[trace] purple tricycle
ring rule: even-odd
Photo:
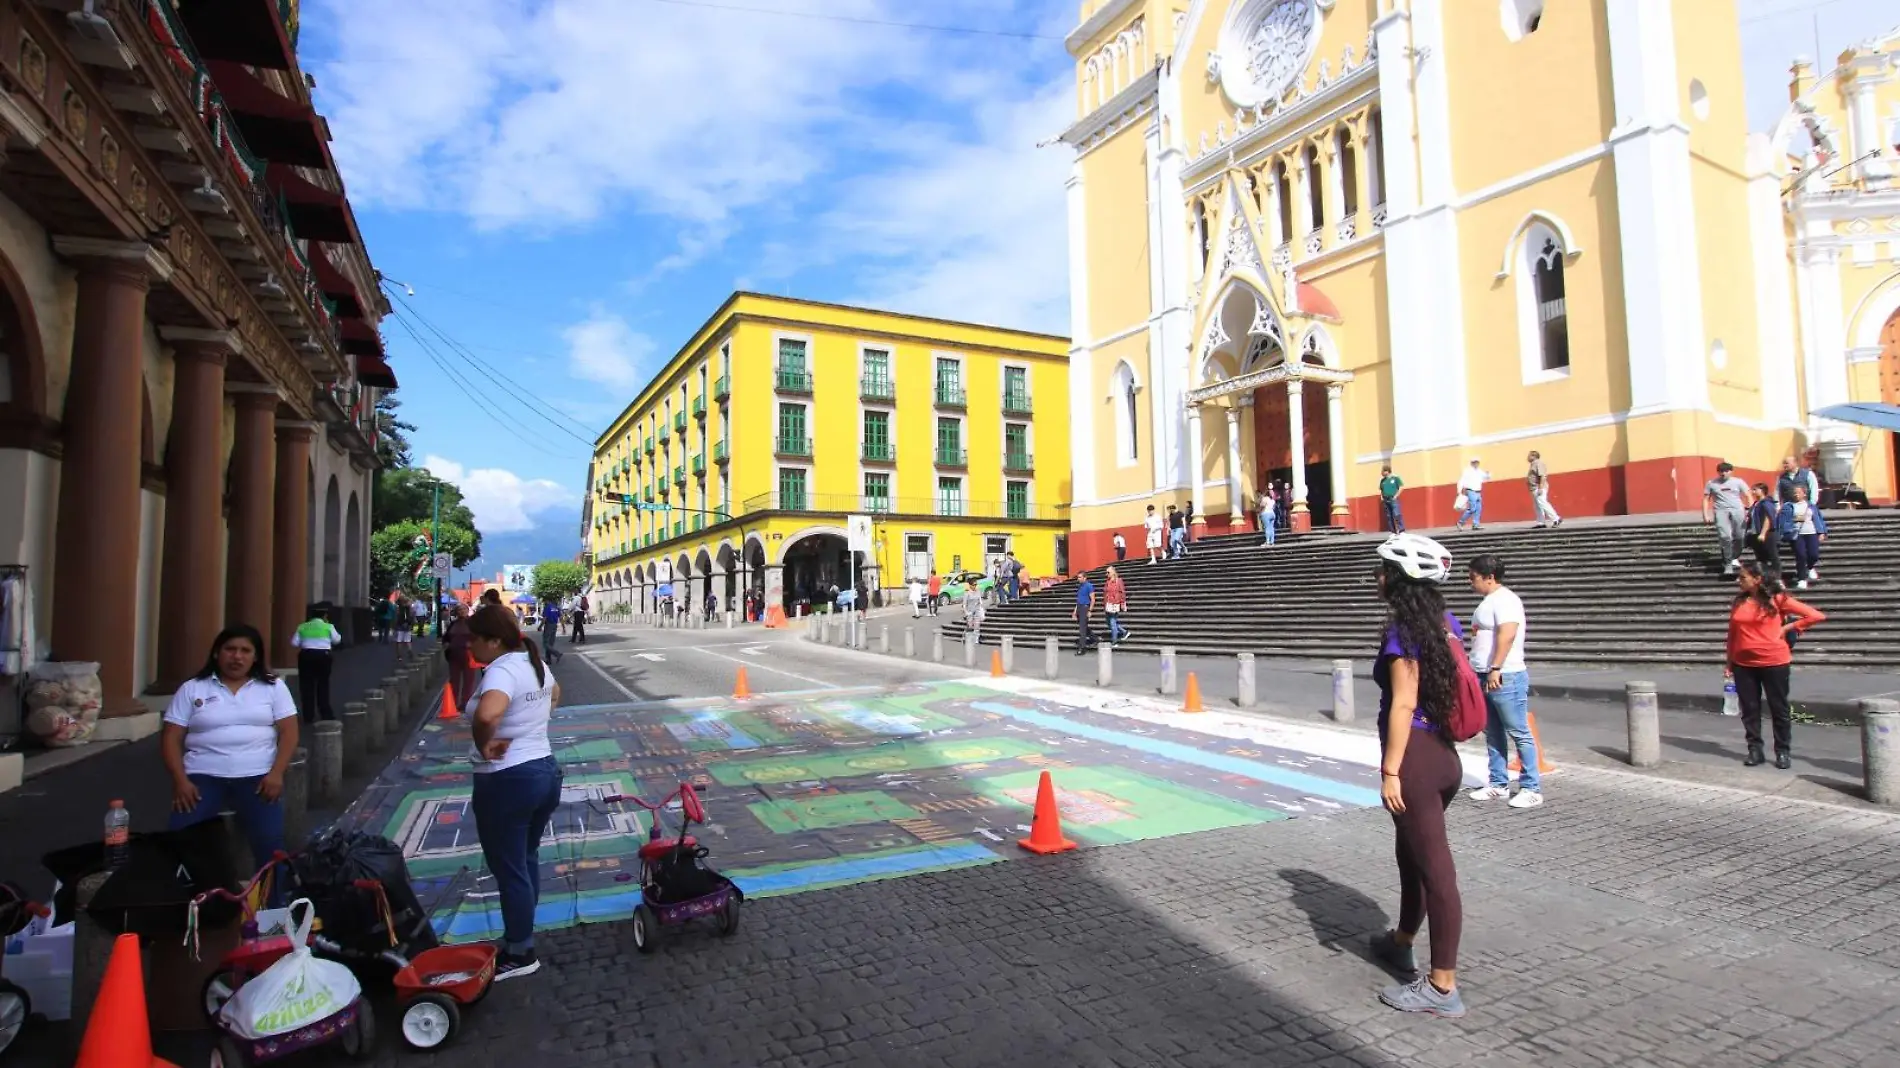
[[[681,783],[679,789],[656,804],[635,797],[619,796],[605,798],[602,802],[630,801],[654,813],[648,841],[640,847],[642,901],[633,911],[633,940],[639,953],[651,953],[656,949],[661,928],[703,918],[714,918],[720,936],[731,936],[739,926],[743,891],[735,884],[703,863],[709,851],[687,833],[692,823],[705,823],[704,808],[690,783]],[[677,839],[662,838],[661,811],[676,798],[680,801],[681,825]]]

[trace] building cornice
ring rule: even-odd
[[[1103,5],[1067,35],[1064,40],[1065,47],[1071,56],[1077,56],[1084,47],[1141,4],[1141,0],[1104,0]]]
[[[1084,152],[1095,144],[1144,116],[1157,105],[1160,76],[1160,68],[1155,66],[1109,100],[1059,135],[1058,140],[1076,147],[1079,152]]]
[[[1236,113],[1254,118],[1253,126],[1223,140],[1218,130],[1184,169],[1184,180],[1192,186],[1232,161],[1243,166],[1302,135],[1313,127],[1335,119],[1352,108],[1372,100],[1377,94],[1377,63],[1370,57],[1346,74],[1276,110]]]

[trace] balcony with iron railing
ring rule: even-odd
[[[671,530],[673,539],[681,537],[686,533],[684,520],[675,520],[672,524]]]
[[[715,381],[713,387],[713,394],[716,401],[722,403],[730,397],[730,385],[729,376],[721,375]]]
[[[888,441],[867,441],[862,444],[861,451],[861,457],[864,461],[882,463],[895,463],[895,449],[894,444]]]
[[[1003,395],[1002,409],[1005,414],[1010,415],[1025,416],[1033,414],[1028,391],[1024,389],[1011,390],[1006,388]]]
[[[813,454],[812,442],[810,438],[793,435],[779,434],[775,441],[775,455],[782,457],[810,458]]]
[[[967,407],[967,393],[960,383],[940,381],[936,385],[934,397],[936,407],[961,409]]]
[[[1026,474],[1033,473],[1034,467],[1032,455],[1026,451],[1005,451],[1003,463],[1003,468],[1006,472],[1014,474]]]
[[[936,466],[961,468],[968,467],[967,450],[959,448],[938,445],[935,451],[934,458]]]
[[[860,395],[862,400],[887,403],[894,402],[894,382],[889,375],[866,375],[861,377]]]
[[[707,410],[706,398],[702,395],[693,398],[691,404],[691,413],[695,419],[703,420],[706,416]]]
[[[673,482],[683,486],[686,480],[686,470],[684,464],[676,465],[673,470]]]
[[[644,439],[644,452],[649,456],[653,455],[656,448],[654,436],[646,436]]]
[[[693,474],[697,477],[703,479],[707,470],[705,454],[700,454],[692,457],[691,462],[691,469]]]
[[[803,368],[779,367],[775,372],[775,390],[780,393],[787,394],[810,395],[813,391],[813,379],[811,373]]]
[[[892,497],[888,515],[924,517],[952,514],[965,518],[982,519],[1015,519],[1028,522],[1068,522],[1069,505],[1037,505],[1026,502],[972,501],[950,498],[956,502],[956,511],[948,514],[939,507],[946,499]],[[744,499],[737,514],[746,515],[786,511],[810,511],[822,513],[849,514],[863,506],[863,496],[859,494],[819,494],[801,493],[794,496],[769,493]]]
[[[725,466],[729,461],[729,448],[727,440],[722,439],[715,443],[713,451],[714,463]]]
[[[682,411],[674,415],[673,426],[675,432],[682,435],[686,433],[688,422],[688,417],[686,412]]]
[[[690,527],[693,532],[697,532],[701,531],[705,528],[707,516],[702,512],[693,514],[691,520]]]

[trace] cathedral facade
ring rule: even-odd
[[[1750,134],[1744,112],[1739,23],[1729,0],[1091,0],[1066,43],[1077,64],[1077,121],[1062,137],[1077,153],[1069,184],[1074,564],[1106,560],[1112,533],[1136,531],[1147,506],[1186,505],[1203,531],[1246,528],[1262,488],[1278,489],[1296,528],[1379,529],[1379,479],[1390,466],[1411,526],[1450,524],[1458,477],[1475,461],[1494,480],[1484,496],[1487,521],[1532,518],[1525,459],[1534,449],[1550,470],[1551,501],[1564,516],[1692,511],[1720,459],[1754,480],[1789,455],[1810,454],[1830,484],[1853,485],[1877,503],[1895,496],[1892,437],[1812,415],[1833,403],[1889,399],[1900,386],[1893,316],[1900,303],[1899,37],[1867,43],[1825,66],[1795,64],[1788,110],[1774,130]]]

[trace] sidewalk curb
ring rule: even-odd
[[[1807,713],[1817,725],[1845,726],[1860,726],[1862,717],[1856,700],[1835,698],[1802,699],[1797,694],[1791,696],[1791,703],[1796,713]],[[1558,700],[1583,700],[1622,705],[1625,699],[1625,690],[1600,685],[1532,682],[1531,697]],[[1724,703],[1724,694],[1659,691],[1658,698],[1660,706],[1669,711],[1691,710],[1720,714]]]

